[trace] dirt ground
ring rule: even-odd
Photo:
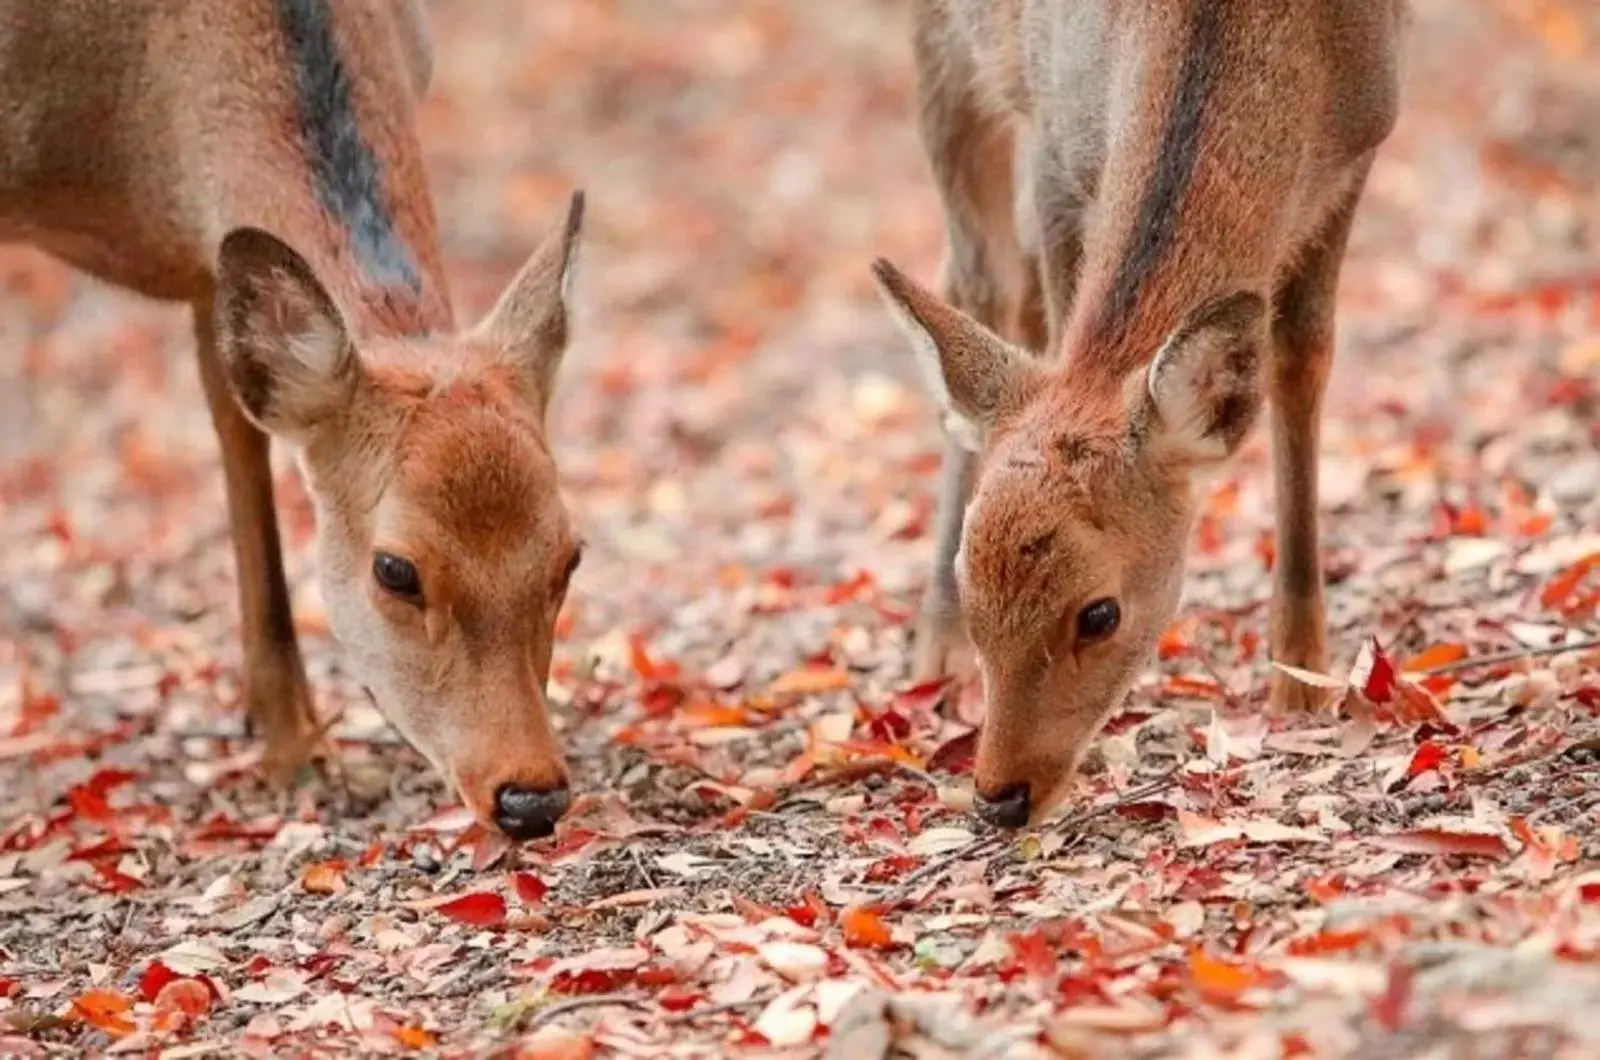
[[[423,127],[458,310],[480,312],[581,184],[590,194],[578,335],[553,423],[565,486],[590,547],[567,611],[552,690],[582,800],[555,839],[511,850],[465,822],[437,777],[387,730],[342,677],[311,583],[310,512],[287,460],[279,482],[300,624],[323,711],[338,712],[347,785],[314,780],[286,795],[261,783],[234,704],[239,656],[220,472],[183,313],[98,286],[25,249],[0,249],[0,1055],[213,1055],[795,1056],[1600,1056],[1600,415],[1600,20],[1575,3],[1417,3],[1404,119],[1374,172],[1344,275],[1341,346],[1325,432],[1323,497],[1339,708],[1295,721],[1264,714],[1270,501],[1263,435],[1215,482],[1197,532],[1183,617],[1105,737],[1062,822],[1019,836],[991,836],[964,813],[975,697],[907,683],[907,628],[927,562],[940,437],[866,268],[880,254],[931,280],[942,248],[938,208],[912,128],[905,3],[677,0],[435,0],[437,72]]]

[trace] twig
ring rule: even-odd
[[[998,831],[976,838],[964,845],[930,862],[903,878],[889,898],[896,904],[904,901],[913,887],[927,879],[940,876],[955,862],[987,854],[1001,846],[1009,837],[1008,833]]]
[[[1106,815],[1125,805],[1143,800],[1177,785],[1178,776],[1184,764],[1178,763],[1161,776],[1123,793],[1114,800],[1101,806],[1089,808],[1053,826],[1052,831],[1075,832],[1089,822]]]
[[[623,994],[601,994],[577,998],[556,1004],[538,1011],[529,1022],[528,1029],[535,1030],[559,1017],[585,1008],[607,1006],[619,1006],[631,1008],[646,1008],[644,1001],[635,995]]]
[[[177,740],[201,739],[235,743],[252,741],[253,737],[242,729],[226,729],[218,727],[188,727],[184,728],[161,730],[162,734]],[[330,737],[334,744],[347,744],[380,747],[397,747],[406,746],[405,740],[390,731],[371,735],[343,735],[335,734]],[[325,727],[318,732],[326,732]]]
[[[646,887],[652,890],[657,889],[657,883],[643,861],[641,857],[637,846],[630,846],[629,851],[633,864]]]
[[[997,831],[985,836],[976,838],[967,844],[925,865],[902,879],[889,899],[896,904],[905,901],[913,887],[929,879],[941,876],[955,862],[990,854],[1005,844],[1010,837],[1006,832]],[[1050,830],[1069,833],[1078,830],[1084,825],[1125,805],[1148,798],[1176,785],[1178,775],[1182,767],[1181,762],[1160,777],[1125,792],[1112,801],[1102,806],[1089,808],[1054,825]]]
[[[1548,646],[1541,648],[1526,648],[1462,659],[1408,671],[1407,675],[1447,673],[1560,654],[1570,651],[1582,651],[1600,647],[1600,637]]]
[[[734,1002],[727,1002],[698,1007],[673,1015],[664,1021],[670,1025],[690,1023],[702,1018],[764,1005],[778,995],[774,990],[756,994],[746,1000]]]

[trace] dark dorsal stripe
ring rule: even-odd
[[[1211,94],[1222,51],[1221,0],[1199,0],[1193,6],[1193,17],[1157,160],[1154,177],[1140,206],[1136,224],[1110,293],[1100,313],[1099,330],[1103,336],[1125,331],[1145,283],[1168,249],[1175,234],[1183,199],[1198,160],[1204,121],[1204,109]]]
[[[317,196],[328,215],[344,227],[354,257],[367,278],[380,288],[403,287],[413,294],[421,293],[421,278],[411,252],[394,225],[383,191],[382,164],[362,138],[355,113],[350,76],[333,35],[331,0],[276,0],[277,13],[294,73],[296,100],[304,150]]]

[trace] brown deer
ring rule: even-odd
[[[1317,670],[1327,655],[1316,507],[1319,415],[1333,344],[1334,293],[1348,230],[1372,157],[1397,118],[1401,0],[916,0],[914,38],[921,133],[944,204],[948,249],[941,300],[881,260],[875,271],[946,419],[947,451],[933,574],[916,631],[917,671],[941,675],[970,644],[983,679],[988,706],[975,765],[978,814],[1005,827],[1034,822],[1059,802],[1086,747],[1128,689],[1177,606],[1198,480],[1237,449],[1270,396],[1277,513],[1270,647],[1273,660]],[[1275,678],[1270,697],[1281,708],[1313,706],[1313,689]]]
[[[583,198],[475,328],[455,330],[415,126],[416,103],[429,79],[431,54],[416,0],[53,0],[7,6],[0,25],[0,238],[31,243],[81,269],[136,292],[192,306],[202,383],[221,448],[242,608],[244,701],[273,773],[292,774],[320,741],[283,569],[269,467],[268,434],[294,446],[316,510],[320,579],[330,624],[359,678],[388,719],[439,768],[474,812],[516,838],[548,835],[568,803],[568,776],[544,701],[555,623],[580,547],[560,496],[543,418],[568,335],[568,300]]]

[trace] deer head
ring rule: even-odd
[[[332,630],[348,654],[350,666],[388,720],[438,768],[477,815],[518,839],[548,835],[568,803],[568,773],[549,718],[545,694],[556,619],[582,549],[562,499],[543,419],[568,338],[568,300],[582,218],[582,194],[578,194],[563,225],[535,253],[481,324],[459,335],[357,340],[305,260],[275,237],[257,229],[236,229],[221,244],[215,301],[219,348],[237,400],[256,425],[294,446],[315,508],[320,583]]]
[[[1269,320],[1265,298],[1244,290],[1206,302],[1151,351],[1146,364],[1121,379],[1092,370],[1095,350],[1070,351],[1063,365],[1048,368],[911,281],[885,261],[875,269],[884,295],[915,350],[919,366],[951,433],[981,455],[954,568],[962,609],[981,672],[988,704],[974,768],[979,813],[993,822],[1015,827],[1038,819],[1059,802],[1088,744],[1131,686],[1178,605],[1197,476],[1226,459],[1245,438],[1262,404],[1260,376]]]

